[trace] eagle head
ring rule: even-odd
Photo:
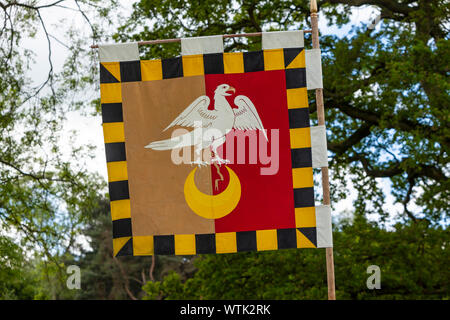
[[[218,86],[217,87],[215,91],[214,90],[215,95],[214,99],[216,99],[217,96],[223,96],[221,97],[229,96],[232,94],[227,92],[232,91],[234,94],[236,90],[234,87],[233,87],[227,84],[222,84]],[[211,104],[208,106],[208,110],[215,110],[214,105],[215,104]],[[232,105],[231,108],[234,108]]]
[[[236,89],[227,84],[222,84],[218,86],[215,91],[215,95],[229,96],[232,94],[230,93],[226,93],[229,91],[233,91],[233,93],[235,93]]]

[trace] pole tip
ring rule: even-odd
[[[311,0],[310,3],[310,12],[313,13],[317,13],[318,9],[317,8],[317,1],[315,0]]]

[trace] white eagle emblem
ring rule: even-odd
[[[194,100],[183,112],[164,129],[164,131],[177,125],[179,126],[193,128],[189,133],[168,139],[149,143],[145,148],[149,148],[155,150],[166,150],[194,146],[196,159],[192,164],[202,165],[209,164],[202,161],[200,156],[203,149],[210,148],[213,152],[213,157],[210,162],[220,164],[231,162],[230,161],[219,157],[217,150],[226,140],[226,136],[232,129],[245,130],[262,130],[267,141],[267,135],[255,106],[247,96],[239,95],[234,99],[235,106],[231,106],[225,97],[231,95],[230,91],[236,92],[234,88],[227,84],[221,84],[216,89],[214,93],[214,105],[210,107],[210,97],[203,95]]]

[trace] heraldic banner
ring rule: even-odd
[[[179,57],[154,60],[140,60],[137,43],[99,45],[101,103],[113,231],[114,255],[191,255],[205,253],[227,253],[295,248],[317,248],[332,247],[330,206],[315,204],[313,168],[327,167],[327,155],[325,126],[310,126],[307,90],[322,88],[320,49],[304,50],[303,31],[262,32],[262,51],[223,53],[223,36],[215,36],[181,39],[181,53]]]

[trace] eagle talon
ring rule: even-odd
[[[229,164],[230,162],[230,160],[219,158],[221,157],[217,157],[213,159],[211,159],[211,163],[216,163],[220,165],[223,164]]]

